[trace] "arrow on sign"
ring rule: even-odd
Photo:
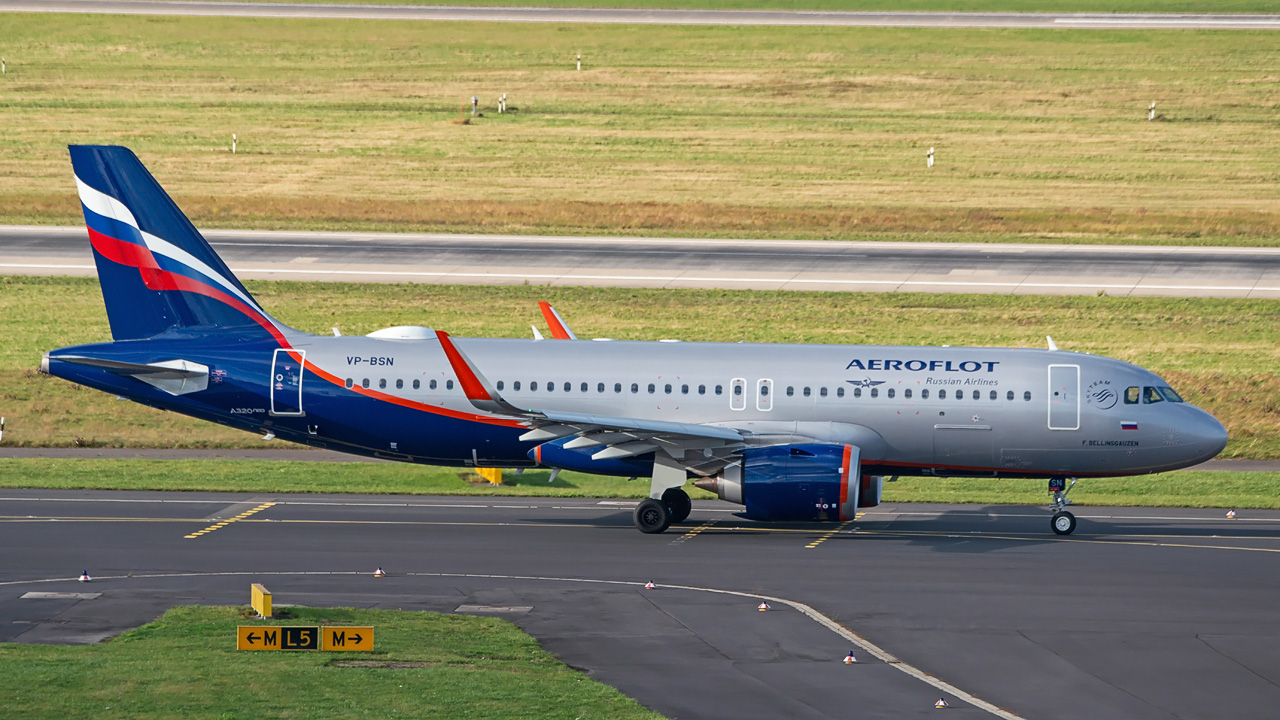
[[[257,644],[258,635],[255,633],[251,633],[246,636],[246,638],[250,644]]]
[[[363,639],[361,635],[357,634],[354,634],[353,637],[354,642],[358,645],[362,643]]]

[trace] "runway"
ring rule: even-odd
[[[670,717],[902,717],[933,713],[933,701],[945,694],[959,717],[1054,718],[1172,718],[1268,717],[1280,701],[1280,621],[1272,608],[1280,582],[1280,512],[1248,511],[1229,521],[1217,510],[1076,508],[1081,527],[1067,540],[1048,533],[1047,512],[1040,508],[906,505],[875,508],[848,525],[759,525],[736,519],[729,504],[698,501],[689,520],[662,536],[643,536],[630,526],[630,501],[568,499],[324,496],[5,490],[0,492],[0,544],[13,549],[0,572],[0,641],[92,643],[184,602],[247,604],[249,583],[264,582],[280,603],[419,609],[501,615],[518,623],[564,660]],[[226,524],[219,521],[263,505],[261,511]],[[82,568],[96,577],[89,585],[74,582]],[[769,613],[755,610],[760,597],[772,598]],[[840,662],[851,649],[859,657],[856,666]],[[372,578],[380,565],[391,577]]]
[[[223,259],[241,278],[378,282],[747,289],[814,291],[858,291],[1200,297],[1280,298],[1280,248],[873,242],[490,235],[475,235],[207,230],[203,233]],[[92,276],[96,273],[83,227],[0,226],[0,274]]]
[[[976,28],[1203,29],[1280,29],[1280,17],[1273,15],[1199,14],[891,12],[873,12],[754,10],[714,10],[581,8],[419,6],[214,2],[175,2],[160,0],[0,0],[0,11],[281,18],[319,18],[387,20],[585,23],[746,26],[753,25]]]

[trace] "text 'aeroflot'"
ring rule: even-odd
[[[1133,475],[1175,470],[1211,459],[1226,446],[1226,431],[1211,415],[1187,403],[1159,376],[1127,362],[1060,350],[604,341],[578,340],[555,311],[543,305],[554,339],[462,339],[423,327],[393,327],[362,337],[320,336],[288,328],[262,309],[133,154],[124,147],[71,146],[71,158],[114,341],[46,352],[42,371],[140,403],[307,445],[407,462],[462,466],[517,468],[539,466],[610,475],[651,477],[650,493],[634,512],[640,531],[655,534],[688,517],[692,504],[682,487],[689,481],[745,508],[744,517],[761,520],[842,521],[879,502],[885,476],[1048,477],[1056,511],[1051,526],[1062,535],[1075,529],[1064,496],[1079,477]]]

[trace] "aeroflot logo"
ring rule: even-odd
[[[874,359],[870,360],[854,359],[847,365],[846,369],[894,371],[892,370],[977,373],[983,371],[991,373],[1000,361],[967,361],[957,362],[950,360],[910,360]]]

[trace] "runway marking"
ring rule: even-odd
[[[237,521],[243,520],[259,512],[278,504],[274,502],[267,502],[223,521],[221,521],[194,533],[183,536],[187,539],[195,539],[201,536],[219,529]]]
[[[661,583],[662,590],[680,590],[710,593],[750,599],[788,606],[821,625],[887,665],[939,690],[1004,720],[1026,720],[1020,716],[996,706],[943,680],[905,662],[870,641],[858,633],[844,626],[803,602],[764,594],[705,587]],[[218,572],[163,573],[133,574],[123,576],[98,576],[97,581],[133,579],[159,579],[197,577],[290,576],[359,576],[368,574],[362,571],[295,571],[273,572],[224,571]],[[608,580],[599,579],[469,573],[405,572],[403,577],[418,577],[517,580],[605,585],[634,588],[642,584],[632,581]],[[75,577],[0,582],[0,587],[13,585],[76,581]]]
[[[806,550],[815,548],[834,535],[842,531],[853,522],[863,517],[864,513],[858,512],[854,518],[843,522],[834,529],[826,533],[816,540],[805,546]]]
[[[1187,543],[1175,543],[1118,539],[1096,539],[1042,535],[996,535],[973,532],[962,533],[943,531],[866,530],[857,530],[854,534],[880,535],[910,537],[930,537],[956,539],[979,539],[1006,540],[1026,542],[1048,542],[1138,546],[1246,551],[1255,552],[1280,553],[1280,548],[1268,548]],[[1280,538],[1241,538],[1239,539],[1276,540]]]
[[[692,529],[682,536],[673,541],[670,545],[679,545],[695,537],[702,532],[708,529],[718,522],[720,518],[714,518],[701,525]]]

